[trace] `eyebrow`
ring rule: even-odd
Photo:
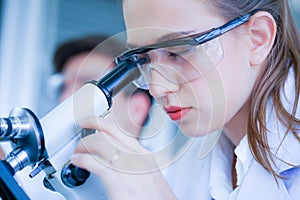
[[[175,39],[179,37],[186,36],[190,34],[196,32],[193,30],[188,30],[190,31],[186,31],[176,32],[164,35],[158,38],[157,41],[158,43],[168,41],[166,40],[171,40]]]
[[[154,44],[161,43],[166,41],[171,40],[178,38],[182,36],[186,36],[190,34],[195,32],[195,30],[191,30],[187,31],[183,31],[171,33],[164,35],[158,38],[157,38],[155,43],[151,43]],[[127,48],[132,49],[136,48],[141,47],[141,45],[137,45],[129,43],[127,43],[126,46]],[[146,46],[148,46],[147,44]]]

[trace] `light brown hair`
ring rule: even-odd
[[[296,140],[300,142],[299,131],[300,120],[295,117],[299,98],[300,88],[300,37],[292,17],[291,12],[287,0],[214,0],[212,1],[206,1],[215,8],[218,14],[225,18],[226,20],[230,20],[247,13],[255,9],[258,9],[269,12],[275,20],[277,25],[277,33],[273,48],[269,54],[265,64],[262,69],[262,72],[258,78],[251,95],[250,110],[248,119],[247,134],[250,148],[255,158],[267,171],[271,172],[274,176],[281,177],[272,166],[277,155],[273,155],[268,144],[268,139],[266,123],[266,106],[268,101],[272,99],[278,120],[286,127],[285,136],[290,132],[294,135]],[[290,113],[284,106],[280,96],[282,90],[290,69],[294,70],[295,80],[295,90],[292,113]]]

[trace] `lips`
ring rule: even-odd
[[[179,107],[175,106],[171,106],[167,108],[165,108],[165,110],[170,117],[173,121],[177,121],[181,119],[187,114],[190,109],[188,108]]]

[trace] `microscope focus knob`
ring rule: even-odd
[[[67,186],[72,188],[73,187],[79,186],[85,183],[85,181],[89,178],[90,174],[90,172],[86,170],[75,166],[71,164],[69,164],[63,168],[61,172],[61,178],[63,183]]]

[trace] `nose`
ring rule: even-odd
[[[171,82],[163,76],[157,71],[156,70],[152,70],[151,75],[151,81],[149,91],[152,96],[156,98],[159,98],[165,96],[166,94],[175,92],[179,90],[180,86],[176,84]]]

